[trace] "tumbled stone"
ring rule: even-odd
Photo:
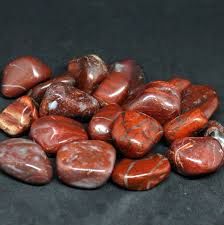
[[[105,78],[106,77],[108,72],[107,67],[105,63],[99,56],[95,55],[89,55],[78,58],[75,58],[68,62],[68,71],[72,72],[76,78],[77,83],[77,87],[87,93],[91,94],[97,87]]]
[[[33,123],[30,130],[30,137],[43,148],[44,151],[48,153],[56,153],[61,146],[67,143],[74,141],[83,140],[87,140],[88,136],[81,123],[78,122],[72,119],[61,116],[53,115],[49,115],[51,116],[45,116],[40,118]]]
[[[134,110],[142,112],[154,118],[162,124],[166,123],[180,114],[180,94],[176,87],[173,85],[167,82],[163,81],[155,81],[149,83],[145,85],[145,89],[133,99],[129,102],[124,105],[124,109],[127,110]]]
[[[171,142],[179,138],[181,138],[189,136],[193,136],[203,129],[206,125],[208,121],[206,116],[205,115],[201,110],[196,108],[177,117],[165,124],[164,129],[164,134],[166,138],[169,142]]]
[[[151,189],[163,181],[169,176],[171,168],[168,159],[160,154],[152,154],[141,159],[135,160],[127,159],[123,159],[116,164],[112,174],[112,178],[113,182],[120,186],[129,190],[135,190],[140,191],[147,190]]]
[[[37,84],[46,80],[50,78],[52,72],[50,68],[40,60],[37,58],[29,56],[23,56],[25,57],[20,57],[16,59],[11,62],[5,67],[3,71],[2,88],[1,90],[3,95],[7,97],[16,97],[24,93]]]
[[[130,83],[125,73],[117,72],[113,72],[109,74],[106,79],[103,80],[103,81],[96,90],[93,94],[93,96],[97,99],[98,99],[101,104],[101,105],[105,105],[114,103],[118,104],[122,104],[127,96],[128,96],[128,92]]]
[[[21,134],[30,128],[32,122],[36,120],[38,117],[38,113],[34,104],[32,100],[29,96],[24,96],[19,98],[12,103],[3,110],[0,114],[0,127],[3,131],[9,135],[14,136]]]
[[[40,104],[41,101],[47,89],[53,84],[60,82],[65,83],[67,85],[75,86],[76,82],[75,78],[74,78],[70,72],[67,72],[59,76],[54,78],[54,79],[49,80],[36,86],[32,89],[29,91],[28,95],[34,99],[36,103]]]
[[[111,135],[112,125],[114,121],[122,111],[121,107],[119,105],[115,104],[111,104],[102,108],[94,115],[89,123],[88,130],[89,133],[92,139],[99,140],[107,141],[111,141],[112,139]]]
[[[45,153],[38,144],[26,139],[18,138],[13,138],[0,142],[0,169],[9,175],[18,179],[24,182],[34,184],[45,184],[51,181],[52,175],[52,167],[50,162]]]
[[[204,113],[208,119],[211,117],[218,107],[219,101],[216,93],[215,90],[208,86],[202,85],[191,85],[183,92],[181,107],[182,113],[187,112],[195,108],[200,108],[203,113],[204,111]]]
[[[126,76],[129,81],[129,85],[128,96],[135,94],[137,93],[138,87],[144,84],[144,73],[141,67],[137,64],[135,60],[131,59],[123,59],[125,60],[118,61],[114,63],[110,66],[110,72],[118,72],[122,73]]]
[[[64,116],[69,117],[79,117],[83,118],[92,116],[93,115],[98,111],[100,106],[99,105],[98,101],[93,97],[82,91],[72,86],[69,86],[63,83],[55,83],[57,84],[53,84],[47,89],[40,105],[40,109],[39,110],[40,116],[43,116],[51,114]]]
[[[56,161],[57,165],[57,170],[59,178],[66,184],[71,186],[90,189],[99,187],[103,185],[109,178],[112,172],[114,166],[116,155],[115,150],[112,145],[102,141],[98,140],[88,140],[86,141],[73,142],[62,146],[58,152]]]
[[[167,153],[167,156],[171,163],[174,169],[179,173],[186,176],[195,176],[208,174],[214,172],[220,168],[222,164],[223,160],[223,156],[224,154],[221,146],[219,142],[215,139],[211,137],[186,137],[184,138],[180,138],[173,142]]]
[[[114,122],[112,130],[112,137],[115,143],[118,147],[125,157],[132,158],[138,158],[142,157],[148,153],[152,148],[161,138],[163,134],[163,129],[161,125],[153,118],[145,114],[139,112],[133,111],[128,111],[120,114]]]

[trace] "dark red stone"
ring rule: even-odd
[[[224,150],[224,128],[219,122],[212,120],[211,119],[208,123],[204,133],[204,136],[210,136],[216,139],[217,140],[218,140]]]
[[[28,56],[23,56],[25,57],[20,57],[16,59],[11,62],[5,67],[3,71],[2,88],[1,90],[3,95],[7,97],[16,97],[24,93],[28,90],[33,87],[37,84],[46,80],[50,78],[52,72],[50,68],[40,60],[34,57]]]
[[[163,134],[163,129],[161,125],[157,121],[151,117],[145,114],[139,112],[133,111],[122,112],[114,122],[112,130],[112,135],[113,139],[120,150],[126,157],[131,158],[138,158],[142,157],[148,153],[152,148],[161,138]]]
[[[68,71],[72,72],[77,80],[77,87],[87,93],[91,94],[97,87],[105,78],[106,77],[108,72],[107,67],[105,63],[99,56],[95,55],[88,55],[83,57],[77,58],[75,58],[68,63]]]
[[[108,180],[112,172],[114,165],[116,157],[115,148],[114,150],[113,146],[105,142],[98,140],[88,140],[86,141],[74,142],[65,145],[61,147],[57,154],[57,170],[59,178],[66,184],[76,187],[89,189],[94,188],[100,187]]]
[[[189,111],[192,109],[196,108],[200,108],[202,112],[204,112],[207,118],[209,119],[216,110],[218,107],[219,101],[216,93],[215,90],[208,86],[202,85],[191,85],[183,92],[181,107],[182,113]]]
[[[208,121],[207,118],[201,110],[196,108],[177,117],[165,124],[164,129],[164,134],[166,138],[169,142],[171,142],[179,138],[181,138],[189,136],[193,136],[203,129],[206,125]]]
[[[111,135],[112,125],[114,121],[122,111],[121,107],[119,105],[115,104],[111,104],[109,105],[108,105],[99,110],[92,118],[89,124],[88,129],[90,135],[92,139],[99,140],[107,141],[111,141],[112,139]]]
[[[115,72],[111,72],[107,77],[99,86],[93,94],[93,96],[99,100],[101,104],[101,105],[105,105],[114,103],[118,104],[122,104],[127,96],[128,96],[129,85],[129,81],[125,73]]]
[[[163,124],[179,115],[180,111],[180,94],[176,87],[175,86],[164,81],[157,81],[153,82],[147,83],[144,90],[133,99],[129,102],[124,105],[124,109],[129,110],[134,110],[142,112],[154,118],[162,124]]]
[[[60,115],[68,117],[83,117],[81,118],[89,117],[96,113],[99,109],[100,106],[98,102],[95,98],[84,92],[72,86],[67,85],[63,83],[55,83],[57,84],[52,84],[47,90],[40,105],[40,109],[39,110],[40,116],[50,115],[48,114]]]
[[[129,81],[129,95],[132,95],[137,93],[138,87],[144,84],[144,73],[141,67],[137,64],[135,60],[131,59],[127,59],[119,61],[118,61],[114,63],[110,66],[110,72],[119,72],[124,73]]]
[[[38,113],[34,104],[32,100],[29,96],[24,96],[19,98],[12,103],[3,110],[0,114],[0,127],[3,131],[9,135],[14,136],[16,136],[24,132],[30,128],[32,122],[38,118]]]
[[[56,153],[61,146],[67,143],[69,143],[73,141],[83,140],[87,140],[88,136],[81,123],[78,122],[72,119],[61,116],[52,115],[50,116],[45,116],[40,118],[33,123],[30,130],[30,137],[43,148],[45,152],[50,153]]]
[[[29,140],[24,139],[20,138],[13,138],[0,142],[0,169],[9,175],[23,181],[24,182],[34,184],[45,184],[51,181],[52,175],[52,167],[50,162],[45,153],[39,145]]]
[[[168,159],[160,154],[151,154],[144,158],[137,160],[126,159],[122,159],[121,161],[116,164],[112,174],[112,178],[113,182],[126,189],[131,190],[135,190],[140,191],[147,190],[151,189],[163,181],[169,176],[171,168]]]
[[[36,103],[40,103],[47,89],[53,84],[60,82],[65,83],[67,85],[75,86],[76,82],[75,78],[74,78],[70,72],[67,72],[63,74],[50,80],[43,83],[41,83],[29,91],[28,95],[34,99]]]
[[[179,77],[175,77],[171,79],[170,78],[169,83],[173,85],[177,88],[180,93],[182,93],[184,91],[190,86],[191,82],[189,80]]]
[[[176,171],[181,174],[187,176],[194,176],[203,175],[214,172],[220,168],[222,164],[224,154],[221,146],[217,140],[211,137],[186,137],[184,138],[178,139],[174,141],[167,153],[168,158]]]

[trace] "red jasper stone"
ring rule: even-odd
[[[176,77],[172,78],[170,81],[169,79],[169,83],[173,85],[177,88],[180,93],[182,93],[184,91],[190,86],[191,82],[189,80],[179,77]]]
[[[1,90],[3,95],[7,97],[16,97],[22,94],[37,84],[50,78],[52,72],[50,68],[40,60],[34,57],[28,56],[23,56],[25,57],[20,57],[14,60],[7,65],[3,71],[2,88]]]
[[[30,130],[30,137],[43,148],[45,152],[50,153],[56,153],[61,146],[67,143],[69,143],[73,141],[83,140],[87,140],[88,136],[81,123],[78,122],[72,119],[61,116],[52,115],[50,116],[45,116],[40,118],[33,123]]]
[[[110,72],[119,72],[124,73],[129,81],[130,85],[129,86],[129,95],[135,94],[138,88],[138,87],[144,84],[144,73],[141,67],[137,64],[135,60],[131,59],[126,59],[113,63],[110,67]]]
[[[206,129],[204,133],[204,136],[210,136],[216,139],[217,140],[218,140],[224,150],[224,128],[221,124],[216,121],[212,120],[210,120],[207,125]]]
[[[125,73],[115,72],[111,72],[107,77],[99,86],[93,94],[93,96],[99,100],[102,105],[112,104],[113,103],[122,104],[122,103],[128,95],[129,85],[129,81]]]
[[[203,85],[191,85],[185,90],[183,94],[182,101],[181,105],[182,113],[189,111],[194,108],[200,108],[204,113],[208,119],[209,119],[216,110],[218,107],[219,102],[218,99],[216,92],[211,87]]]
[[[145,88],[142,92],[129,102],[124,105],[124,109],[129,110],[134,110],[142,112],[154,118],[162,124],[163,124],[179,115],[180,111],[180,94],[176,87],[175,86],[164,81],[154,81],[156,82],[151,82],[146,85]]]
[[[135,190],[140,191],[147,190],[151,189],[163,181],[169,176],[171,168],[168,159],[160,154],[151,154],[144,158],[137,160],[126,159],[122,159],[121,161],[116,164],[112,174],[112,178],[113,182],[120,186],[129,190]]]
[[[36,86],[32,89],[29,91],[28,95],[34,99],[36,103],[40,103],[47,89],[53,84],[60,82],[65,83],[67,85],[75,86],[76,82],[75,78],[74,78],[70,72],[67,72],[55,78],[40,84]]]
[[[87,93],[91,94],[97,87],[105,78],[106,77],[108,72],[107,67],[105,63],[99,56],[95,55],[88,55],[83,57],[72,59],[68,64],[68,71],[72,72],[77,79],[77,87]]]
[[[81,118],[89,117],[96,113],[99,110],[100,106],[98,102],[95,98],[80,90],[72,86],[69,86],[63,83],[55,83],[57,84],[52,84],[46,91],[41,103],[39,111],[41,116],[50,115],[48,114],[60,115],[68,117],[83,117]]]
[[[99,140],[107,141],[111,141],[112,139],[111,135],[112,125],[114,121],[122,111],[121,107],[119,105],[115,104],[110,104],[100,109],[92,118],[89,124],[88,129],[90,135],[92,139]]]
[[[12,138],[7,140],[0,142],[0,169],[9,175],[23,181],[24,182],[32,184],[44,184],[49,183],[52,177],[52,167],[50,162],[45,153],[39,145],[29,140],[24,139],[20,138]]]
[[[38,118],[38,113],[34,104],[32,100],[29,96],[23,96],[18,99],[5,108],[0,114],[0,127],[3,131],[9,135],[14,136],[16,136],[24,132],[30,128],[32,122]]]
[[[114,122],[112,130],[112,135],[113,139],[120,150],[126,157],[131,158],[138,158],[142,157],[148,153],[152,148],[161,138],[163,134],[163,129],[161,125],[157,121],[151,117],[145,114],[139,112],[133,111],[122,112]]]
[[[89,140],[87,141],[74,142],[65,145],[61,147],[57,154],[57,160],[56,160],[58,176],[65,184],[76,187],[90,189],[99,187],[103,185],[109,178],[112,172],[114,166],[116,155],[115,150],[112,145],[102,141],[98,140]]]
[[[164,125],[164,134],[166,138],[169,142],[171,142],[179,138],[181,138],[189,136],[193,136],[199,131],[203,129],[206,125],[208,121],[206,116],[204,114],[200,109],[195,109],[193,110],[185,113],[177,117]]]
[[[167,153],[167,156],[174,168],[179,173],[186,176],[194,176],[203,175],[214,172],[219,169],[222,164],[224,154],[221,146],[217,140],[211,137],[186,137],[184,138],[178,139],[174,141]]]

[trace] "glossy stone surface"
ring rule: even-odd
[[[33,123],[30,130],[30,137],[43,148],[44,151],[48,153],[56,153],[61,146],[67,143],[69,143],[73,141],[83,140],[87,140],[88,136],[81,123],[78,122],[72,119],[61,116],[53,115],[49,115],[51,116],[45,116],[40,118]]]
[[[145,85],[145,89],[133,99],[129,102],[124,105],[124,109],[129,110],[134,110],[142,112],[154,118],[162,124],[166,123],[180,114],[180,94],[176,87],[173,85],[167,82],[163,81],[155,81],[149,83]]]
[[[52,72],[50,68],[40,60],[34,57],[28,56],[23,56],[25,57],[20,57],[16,59],[11,62],[4,68],[3,73],[2,86],[1,90],[3,95],[7,97],[16,97],[24,93],[37,84],[46,80],[50,78]]]
[[[14,136],[16,136],[24,132],[30,128],[32,122],[36,120],[38,117],[38,113],[34,104],[32,100],[29,96],[24,96],[19,98],[5,108],[0,114],[0,127],[3,131],[9,135]]]
[[[126,158],[138,158],[142,157],[148,153],[152,148],[161,138],[163,134],[163,129],[161,125],[157,121],[151,117],[145,114],[139,112],[133,111],[128,111],[120,114],[114,122],[112,130],[112,136],[115,143]]]
[[[114,165],[116,157],[115,148],[114,150],[113,146],[105,142],[98,140],[87,140],[89,141],[72,142],[74,143],[67,144],[61,147],[57,154],[57,170],[59,178],[66,184],[71,186],[90,189],[99,187],[103,185],[109,178],[112,172]]]
[[[177,88],[180,93],[183,93],[191,84],[192,83],[188,80],[180,77],[173,77],[173,78],[169,80],[169,83],[173,85]]]
[[[50,162],[45,153],[38,144],[26,139],[18,138],[13,138],[0,142],[0,169],[9,175],[25,182],[32,184],[45,184],[51,181],[52,175],[52,167]]]
[[[208,119],[211,117],[218,107],[219,101],[216,93],[215,90],[208,86],[202,85],[191,85],[185,90],[183,94],[182,99],[181,107],[182,113],[189,111],[194,108],[200,108],[205,114]]]
[[[72,72],[76,78],[77,80],[77,87],[87,93],[91,94],[97,87],[105,78],[106,77],[108,72],[107,67],[105,63],[99,56],[95,55],[88,55],[86,56],[72,59],[68,64],[68,71]]]
[[[76,82],[75,78],[74,78],[70,72],[65,72],[65,73],[61,75],[56,77],[53,79],[47,81],[36,86],[32,89],[29,91],[28,95],[34,99],[36,103],[40,104],[41,101],[47,89],[53,84],[60,82],[65,83],[67,85],[75,86]]]
[[[135,60],[131,59],[123,59],[125,60],[118,61],[114,63],[110,66],[110,72],[119,72],[124,73],[129,81],[129,95],[135,94],[137,91],[138,87],[144,84],[144,73],[141,67],[137,64]]]
[[[200,109],[195,109],[193,110],[185,113],[177,117],[164,125],[164,134],[166,138],[169,142],[171,142],[179,138],[181,138],[189,136],[193,136],[199,131],[203,129],[206,125],[208,121],[206,116],[204,114]]]
[[[223,151],[221,146],[217,140],[211,137],[185,137],[174,141],[167,153],[167,156],[176,171],[181,174],[187,176],[194,176],[203,175],[214,172],[219,169],[222,164],[223,158]]]
[[[40,105],[40,109],[39,110],[40,116],[49,115],[49,114],[60,115],[68,117],[79,117],[83,118],[92,116],[94,114],[98,111],[100,106],[98,102],[95,98],[80,90],[74,87],[66,85],[67,84],[61,83],[55,83],[57,84],[52,84],[47,90]]]
[[[112,178],[113,182],[120,186],[129,190],[135,190],[140,191],[147,190],[151,189],[163,181],[169,176],[171,168],[168,159],[160,154],[151,154],[144,158],[137,160],[126,159],[122,159],[121,161],[116,164],[112,174]]]
[[[219,142],[221,145],[224,151],[224,128],[219,122],[212,120],[211,119],[208,123],[204,133],[204,136],[210,136],[214,138],[219,141]]]
[[[92,139],[99,140],[107,141],[111,141],[112,139],[111,135],[112,125],[114,121],[119,115],[123,110],[122,109],[119,105],[115,104],[111,104],[102,108],[94,115],[89,123],[88,130],[89,133]]]
[[[93,94],[93,96],[99,100],[101,104],[101,105],[105,105],[114,103],[118,104],[122,104],[122,103],[128,95],[129,85],[130,84],[125,73],[115,72],[111,72],[107,77],[99,86]]]

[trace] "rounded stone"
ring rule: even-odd
[[[208,174],[217,171],[221,166],[223,161],[223,157],[224,153],[220,144],[217,140],[211,137],[185,137],[177,140],[173,142],[167,153],[167,156],[171,163],[174,169],[179,173],[185,176],[196,176]]]
[[[98,140],[88,140],[86,141],[72,142],[61,147],[57,154],[57,160],[56,160],[58,176],[59,176],[60,180],[66,184],[74,187],[91,189],[100,187],[108,180],[112,172],[116,158],[116,154],[115,150],[112,145],[102,141]]]
[[[89,123],[88,130],[89,133],[92,139],[99,140],[107,141],[111,141],[112,139],[111,134],[112,126],[114,121],[122,111],[121,107],[119,105],[115,104],[111,104],[102,108],[94,115]]]
[[[137,160],[127,159],[123,159],[116,164],[112,174],[112,178],[113,182],[120,186],[129,190],[133,190],[140,191],[147,190],[151,189],[163,181],[169,176],[171,168],[169,162],[167,158],[160,154],[152,154],[145,157]]]
[[[3,95],[7,97],[16,97],[24,93],[37,84],[46,80],[49,79],[52,73],[51,69],[39,59],[31,56],[24,56],[16,59],[11,62],[5,67],[3,71],[2,88],[1,90]]]
[[[52,167],[50,162],[45,153],[38,144],[26,139],[18,138],[13,138],[0,142],[0,169],[9,175],[22,181],[27,183],[34,184],[45,184],[51,181],[52,175]]]
[[[120,114],[114,122],[112,130],[112,137],[115,143],[126,158],[138,158],[142,157],[148,153],[152,148],[161,138],[163,134],[163,129],[161,125],[153,118],[145,114],[139,112],[133,111],[127,111]]]
[[[45,116],[40,118],[33,123],[30,130],[30,137],[43,148],[44,151],[48,153],[56,153],[61,146],[67,143],[69,143],[73,141],[82,140],[87,140],[88,136],[81,123],[78,122],[72,119],[60,116],[52,115],[48,116]]]

